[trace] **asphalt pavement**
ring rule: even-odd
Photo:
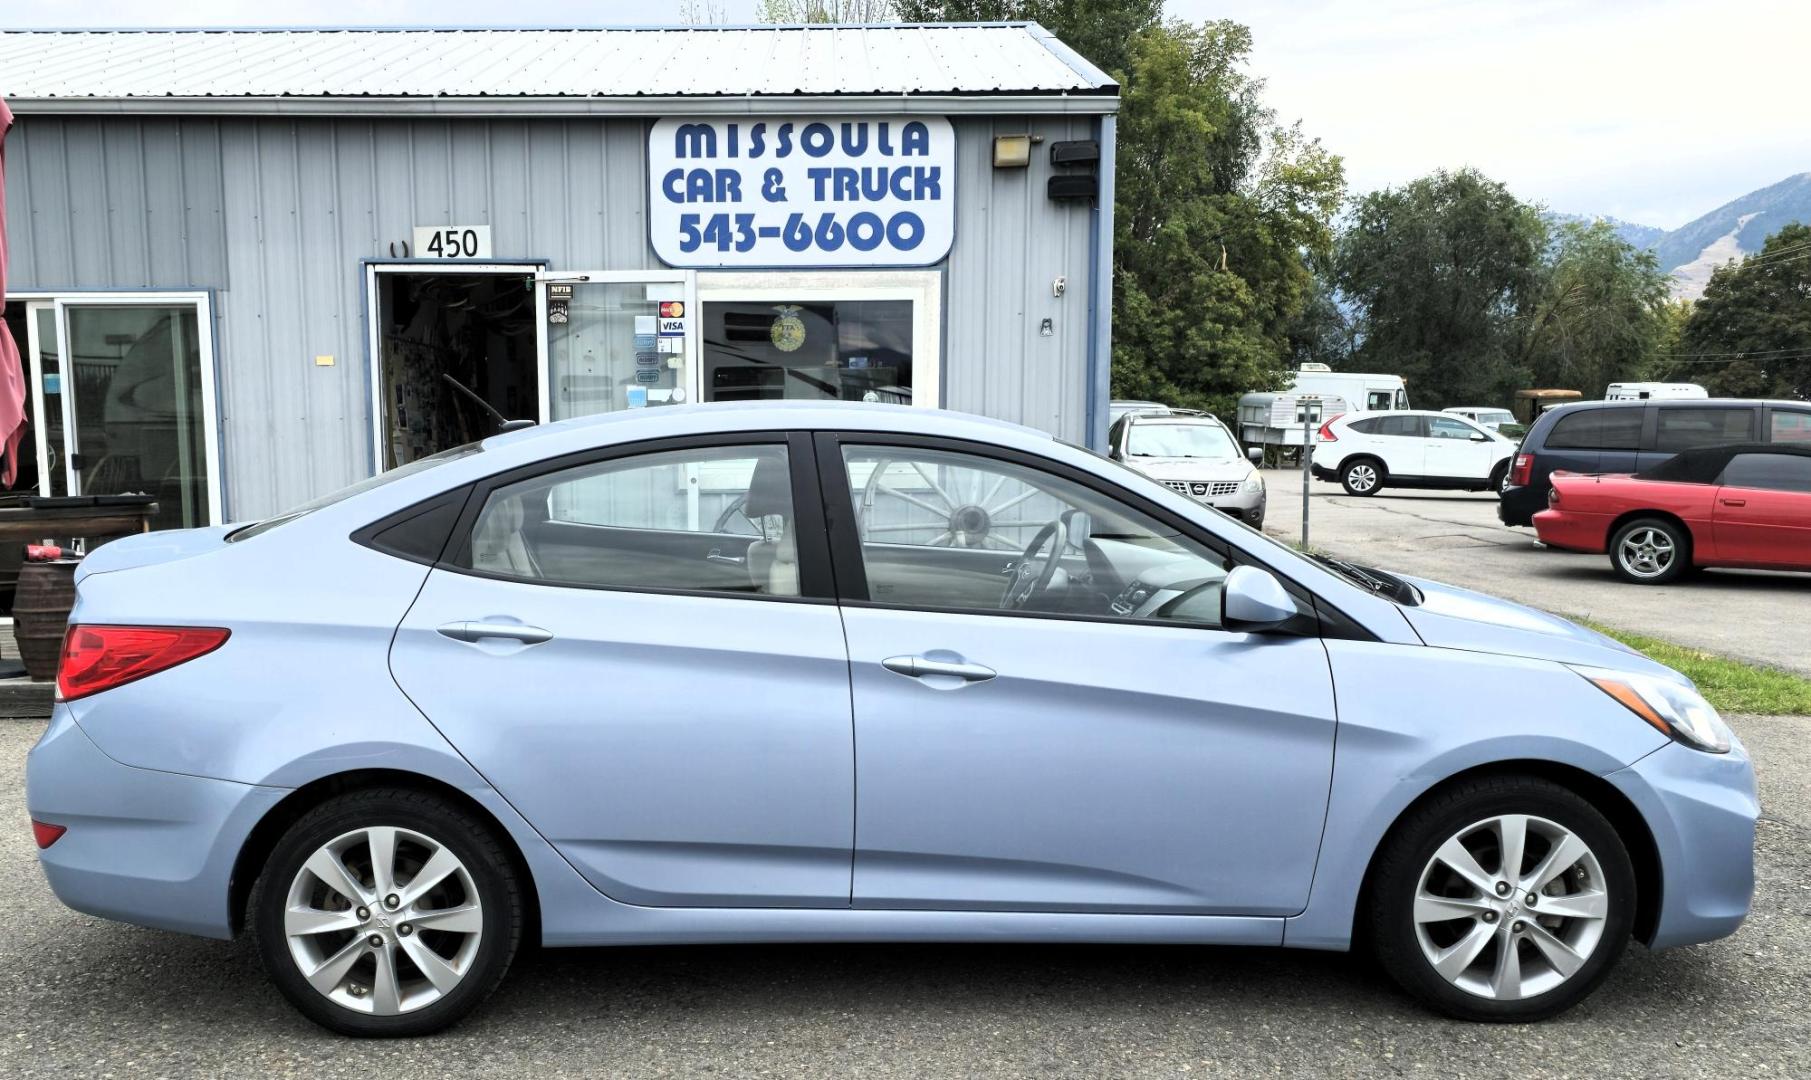
[[[1440,1019],[1419,1008],[1362,959],[1344,954],[1187,947],[920,946],[716,947],[550,950],[526,954],[496,996],[461,1027],[429,1039],[390,1042],[342,1040],[301,1020],[267,983],[251,947],[140,929],[72,913],[55,901],[36,864],[22,799],[24,757],[43,723],[0,719],[0,926],[0,1077],[306,1076],[398,1079],[447,1076],[1016,1077],[1540,1077],[1811,1076],[1811,719],[1738,717],[1732,721],[1760,763],[1763,806],[1756,913],[1734,938],[1654,955],[1635,945],[1604,987],[1577,1010],[1537,1026],[1483,1026]]]
[[[1611,626],[1811,676],[1811,574],[1712,570],[1669,586],[1640,586],[1616,578],[1606,557],[1537,548],[1534,529],[1504,527],[1497,519],[1495,494],[1387,489],[1371,497],[1349,497],[1337,483],[1311,481],[1310,545],[1333,555],[1493,594],[1571,618],[1590,618]],[[1301,471],[1269,468],[1263,472],[1269,488],[1265,532],[1294,543],[1301,536]]]

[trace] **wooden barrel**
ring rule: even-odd
[[[74,573],[79,561],[73,558],[47,562],[26,562],[21,566],[13,609],[14,632],[23,665],[32,680],[44,681],[55,678],[65,628],[75,599]]]

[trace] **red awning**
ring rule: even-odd
[[[18,452],[25,425],[25,382],[18,349],[5,322],[0,320],[0,455],[0,487],[11,487],[17,475]],[[0,98],[0,299],[6,296],[7,270],[7,245],[5,199],[5,136],[13,121],[13,115],[4,100]]]

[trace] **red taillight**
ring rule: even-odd
[[[31,823],[35,842],[39,849],[47,849],[65,834],[67,830],[66,826],[51,824],[32,819]]]
[[[1319,441],[1324,442],[1333,442],[1337,441],[1337,437],[1333,431],[1332,426],[1333,420],[1331,419],[1321,425],[1318,435]]]
[[[231,632],[222,628],[188,627],[72,625],[66,634],[58,670],[58,692],[63,701],[75,700],[157,673],[213,651],[227,640]]]
[[[1531,481],[1535,457],[1533,453],[1519,453],[1515,458],[1509,478],[1511,484],[1517,486],[1527,486]]]
[[[1549,508],[1557,508],[1561,502],[1561,493],[1557,487],[1550,487],[1547,500]]]

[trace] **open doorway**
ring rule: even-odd
[[[372,266],[376,369],[374,390],[379,402],[379,470],[387,470],[496,432],[502,419],[537,419],[539,407],[534,270],[521,267],[460,267]]]

